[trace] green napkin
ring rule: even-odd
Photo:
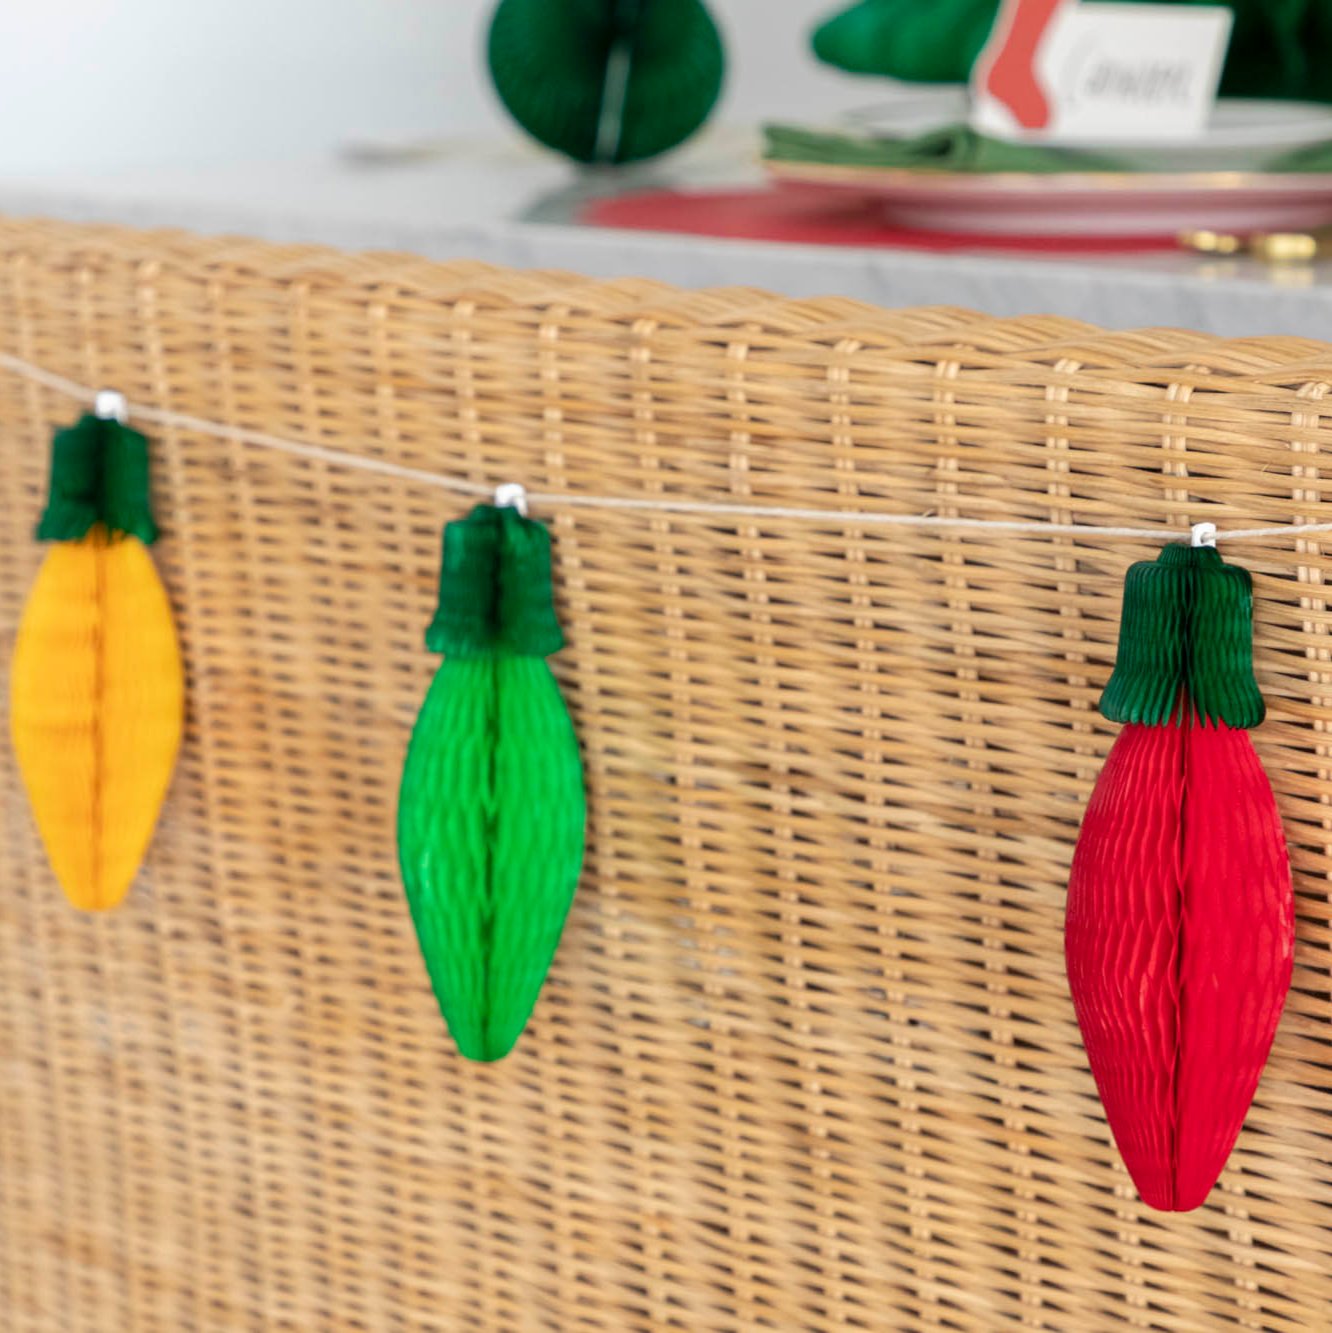
[[[942,170],[972,172],[1052,172],[1121,170],[1119,164],[1106,156],[1081,150],[1006,142],[985,137],[963,124],[954,124],[910,138],[892,138],[819,131],[784,125],[765,125],[765,160],[879,168],[937,168]]]
[[[813,50],[820,60],[853,72],[884,75],[912,82],[967,82],[972,65],[991,29],[999,0],[861,0],[826,20],[812,35]],[[1220,90],[1225,96],[1332,101],[1332,0],[1227,0],[1236,17]],[[1167,3],[1218,3],[1214,0],[1163,0]]]
[[[954,124],[910,138],[893,138],[820,131],[785,125],[765,125],[765,161],[877,168],[930,168],[959,172],[992,173],[1114,172],[1142,170],[1110,155],[1082,149],[1007,142],[986,137],[963,124]],[[1332,140],[1295,149],[1271,162],[1263,169],[1269,173],[1332,172]]]
[[[1317,173],[1332,172],[1332,141],[1324,141],[1304,146],[1283,154],[1266,165],[1263,169],[1266,173],[1295,173],[1304,172]]]

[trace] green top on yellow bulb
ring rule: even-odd
[[[110,532],[135,536],[146,545],[153,543],[159,534],[150,508],[148,446],[144,435],[117,421],[87,413],[73,426],[56,432],[53,438],[48,502],[35,533],[39,540],[74,541],[82,539],[95,524],[102,523]]]

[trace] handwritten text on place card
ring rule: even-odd
[[[1006,138],[1075,144],[1176,141],[1196,137],[1204,132],[1215,97],[1233,16],[1225,7],[1085,2],[1070,0],[1004,0],[989,43],[978,61],[973,79],[973,125],[982,132]]]

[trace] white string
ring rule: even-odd
[[[1099,539],[1165,540],[1190,538],[1193,530],[958,517],[699,501],[666,496],[636,497],[527,492],[528,503],[550,508],[582,508],[671,513],[734,518],[781,519],[845,526],[905,527],[1089,537]],[[321,462],[330,466],[366,472],[469,496],[490,497],[495,492],[492,486],[370,457],[131,402],[128,406],[131,417],[141,421]],[[0,368],[76,401],[94,404],[98,391],[7,353],[0,352]],[[1265,540],[1332,531],[1332,522],[1220,530],[1211,535],[1214,541]]]

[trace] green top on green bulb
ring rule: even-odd
[[[118,421],[86,413],[74,426],[58,431],[53,438],[48,502],[37,527],[38,540],[75,541],[82,539],[97,522],[113,533],[131,535],[150,545],[159,535],[150,507],[147,438]]]
[[[516,508],[481,504],[465,518],[445,525],[438,608],[425,636],[428,647],[449,657],[475,657],[495,653],[513,656],[550,656],[564,645],[553,604],[550,537],[544,526],[521,515]]]
[[[1111,721],[1157,725],[1202,721],[1246,729],[1262,722],[1265,710],[1252,670],[1252,581],[1247,569],[1224,563],[1214,546],[1166,545],[1156,561],[1135,563],[1127,572],[1116,665],[1100,702],[1100,712]]]

